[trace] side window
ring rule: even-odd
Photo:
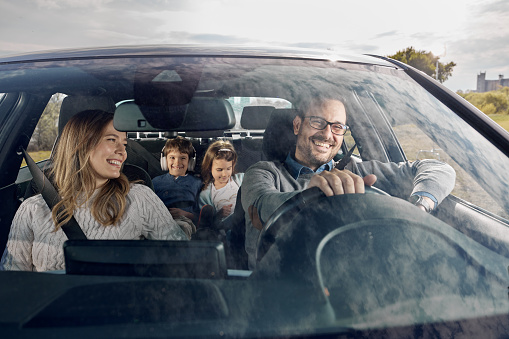
[[[354,145],[355,147],[352,153],[352,155],[357,156],[359,159],[360,157],[360,153],[356,144],[355,138],[353,136],[350,131],[347,131],[343,138],[343,143],[346,147],[349,152]]]
[[[447,163],[455,169],[456,173],[456,182],[455,187],[452,192],[453,195],[469,202],[495,214],[502,216],[507,215],[504,211],[478,183],[465,171],[445,152],[415,125],[411,124],[394,126],[393,128],[408,160],[411,161],[426,159],[436,159]]]
[[[28,146],[27,150],[35,162],[43,161],[49,158],[50,154],[58,133],[58,119],[62,102],[66,95],[61,93],[57,93],[52,96],[38,122]],[[23,161],[22,166],[26,166],[25,161]]]

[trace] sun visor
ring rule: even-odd
[[[169,131],[198,131],[227,130],[233,128],[236,122],[235,115],[232,106],[227,100],[214,98],[194,97],[188,105],[165,107],[161,107],[157,114],[161,115],[156,120],[160,122],[154,125],[152,120],[147,117],[145,111],[133,101],[125,102],[121,104],[116,108],[114,118],[114,125],[116,129],[120,131],[137,132],[147,132],[152,131],[156,132]],[[175,116],[179,116],[183,121],[175,123]],[[177,108],[183,112],[177,112]]]

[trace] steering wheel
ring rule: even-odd
[[[280,207],[271,217],[261,232],[258,244],[257,265],[250,278],[265,281],[290,281],[297,286],[311,286],[307,298],[327,303],[327,309],[332,311],[332,319],[348,318],[378,312],[391,305],[390,312],[396,310],[406,317],[409,305],[417,300],[433,303],[437,297],[452,297],[454,301],[461,295],[489,289],[493,299],[499,298],[497,289],[507,286],[496,282],[504,282],[507,276],[507,258],[493,252],[447,224],[404,200],[386,195],[374,189],[367,189],[368,194],[347,194],[327,197],[316,187],[299,193]]]
[[[284,203],[273,213],[264,226],[258,238],[257,261],[260,261],[275,241],[276,237],[282,228],[287,227],[296,214],[298,214],[303,208],[307,207],[312,203],[322,198],[326,198],[325,194],[317,187],[312,187],[312,188],[304,190],[291,198]],[[365,186],[365,194],[386,196],[390,197],[390,195],[384,191],[375,187],[369,186]]]

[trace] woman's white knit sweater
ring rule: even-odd
[[[61,229],[54,231],[55,227],[50,210],[40,194],[25,200],[19,208],[12,222],[8,242],[0,263],[0,270],[52,271],[51,270],[64,270],[63,243],[68,239]],[[175,221],[163,203],[149,187],[139,184],[134,184],[127,195],[127,204],[125,212],[119,224],[112,226],[103,226],[94,219],[89,208],[85,206],[78,208],[73,214],[88,239],[106,239],[133,240],[142,238],[162,240],[187,240],[188,238]]]

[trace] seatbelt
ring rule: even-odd
[[[353,146],[342,159],[335,164],[335,168],[340,169],[338,170],[343,170],[350,161],[351,157],[356,146],[356,144],[353,145]]]
[[[23,147],[19,147],[26,161],[28,167],[37,186],[37,187],[49,208],[53,210],[54,207],[61,199],[56,190],[45,175],[43,171],[39,168]],[[70,220],[65,224],[61,226],[62,229],[69,240],[87,240],[86,236],[74,217],[73,215]]]
[[[148,167],[147,172],[152,173],[165,173],[161,169],[160,163],[160,159],[157,158],[151,154],[146,154],[150,152],[137,142],[133,140],[129,139],[128,138],[127,146],[131,148],[136,154],[142,158],[147,161],[147,165]]]

